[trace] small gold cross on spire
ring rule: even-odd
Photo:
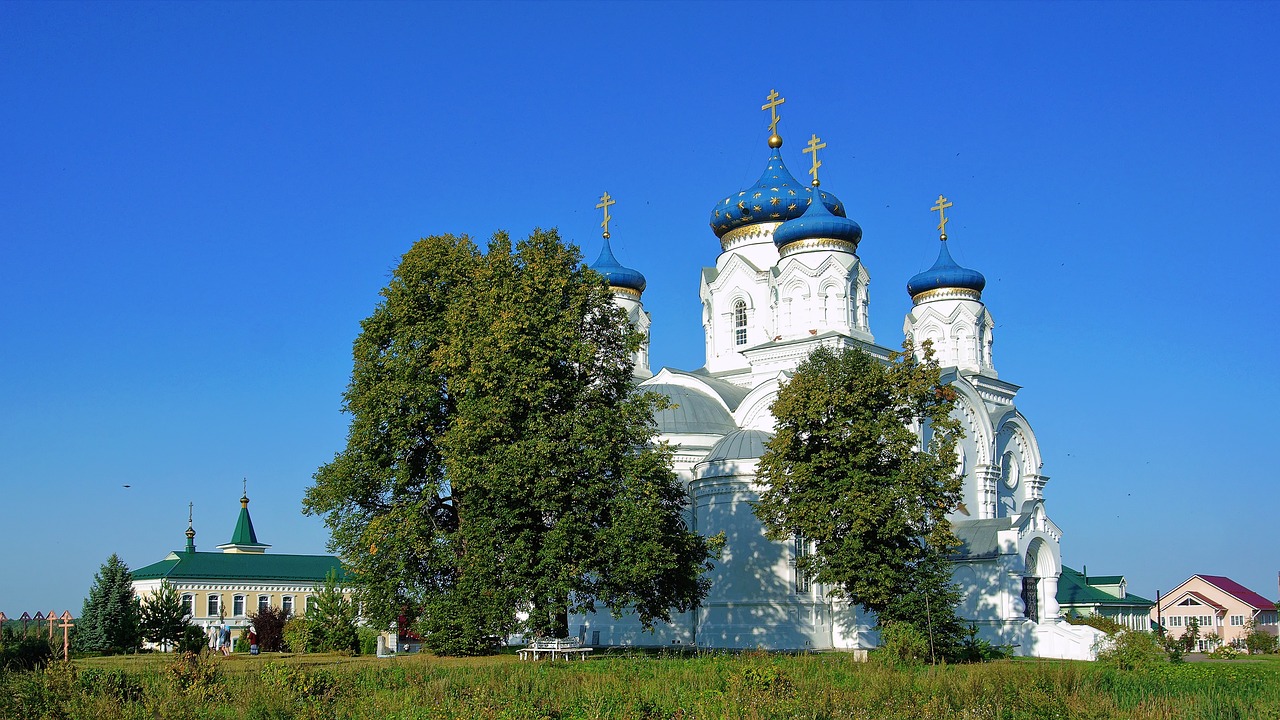
[[[780,119],[776,108],[785,102],[785,98],[780,97],[776,89],[772,89],[767,97],[768,102],[761,106],[761,110],[769,110],[771,113],[771,122],[769,126],[770,136],[770,147],[780,147],[781,143],[781,139],[777,132],[777,126]]]
[[[603,237],[607,240],[610,236],[608,226],[611,219],[609,212],[609,207],[617,202],[612,199],[606,190],[600,198],[601,202],[594,206],[598,209],[603,209],[603,220],[601,225],[604,230]]]
[[[812,185],[819,186],[818,169],[822,164],[818,157],[818,150],[827,147],[826,143],[822,143],[816,134],[813,134],[806,148],[801,151],[804,153],[812,153],[812,166],[808,172],[813,176]]]
[[[193,502],[189,502],[189,527],[191,526],[193,518]]]
[[[940,223],[937,227],[940,233],[940,239],[946,240],[945,226],[948,221],[945,217],[945,209],[950,207],[954,204],[950,202],[941,194],[940,194],[936,203],[930,210],[939,212]]]

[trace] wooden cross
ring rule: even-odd
[[[940,233],[940,237],[945,240],[946,239],[945,226],[948,221],[945,217],[945,209],[950,207],[954,204],[950,202],[940,193],[936,204],[930,210],[939,212],[940,221],[937,227]]]
[[[775,88],[771,90],[767,98],[768,102],[761,107],[762,110],[768,110],[771,112],[770,135],[776,135],[776,128],[780,118],[776,109],[781,104],[785,103],[785,98],[780,97]]]
[[[52,642],[54,626],[57,621],[57,617],[54,610],[50,610],[46,616],[46,620],[49,624],[49,633],[48,638]]]
[[[64,662],[68,660],[69,656],[69,629],[75,626],[71,621],[72,617],[69,611],[64,611],[60,618],[61,622],[60,626],[63,630],[64,637],[63,648]],[[52,611],[50,616],[52,620]]]
[[[603,220],[601,225],[604,230],[603,236],[606,240],[610,237],[608,227],[611,217],[609,213],[609,206],[617,203],[615,202],[606,191],[600,198],[601,202],[594,206],[598,209],[603,209]]]
[[[826,143],[822,143],[816,134],[813,133],[807,147],[802,150],[802,153],[812,153],[812,166],[809,171],[813,178],[813,186],[819,185],[818,178],[818,170],[822,163],[818,158],[818,150],[827,147]]]

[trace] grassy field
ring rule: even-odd
[[[448,720],[466,718],[628,719],[757,718],[1152,718],[1280,718],[1280,658],[1158,665],[1141,671],[1122,671],[1091,663],[1018,660],[963,666],[900,668],[857,662],[845,654],[777,655],[752,654],[685,657],[634,654],[597,657],[585,663],[520,662],[512,655],[465,659],[418,656],[383,659],[326,655],[213,657],[183,663],[164,655],[87,659],[37,673],[15,674],[0,679],[0,718],[118,718],[415,718]]]

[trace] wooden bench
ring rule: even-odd
[[[525,647],[518,651],[518,655],[521,660],[531,659],[536,660],[546,656],[554,661],[558,655],[568,660],[576,656],[579,660],[585,660],[594,648],[583,646],[578,638],[535,638]]]

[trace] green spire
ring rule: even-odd
[[[241,507],[237,522],[230,541],[217,547],[225,552],[263,553],[269,545],[258,541],[248,509],[249,499],[246,491],[240,499]]]
[[[241,504],[241,508],[237,522],[230,543],[236,545],[259,545],[249,512],[247,508],[249,500],[245,494],[240,500]]]

